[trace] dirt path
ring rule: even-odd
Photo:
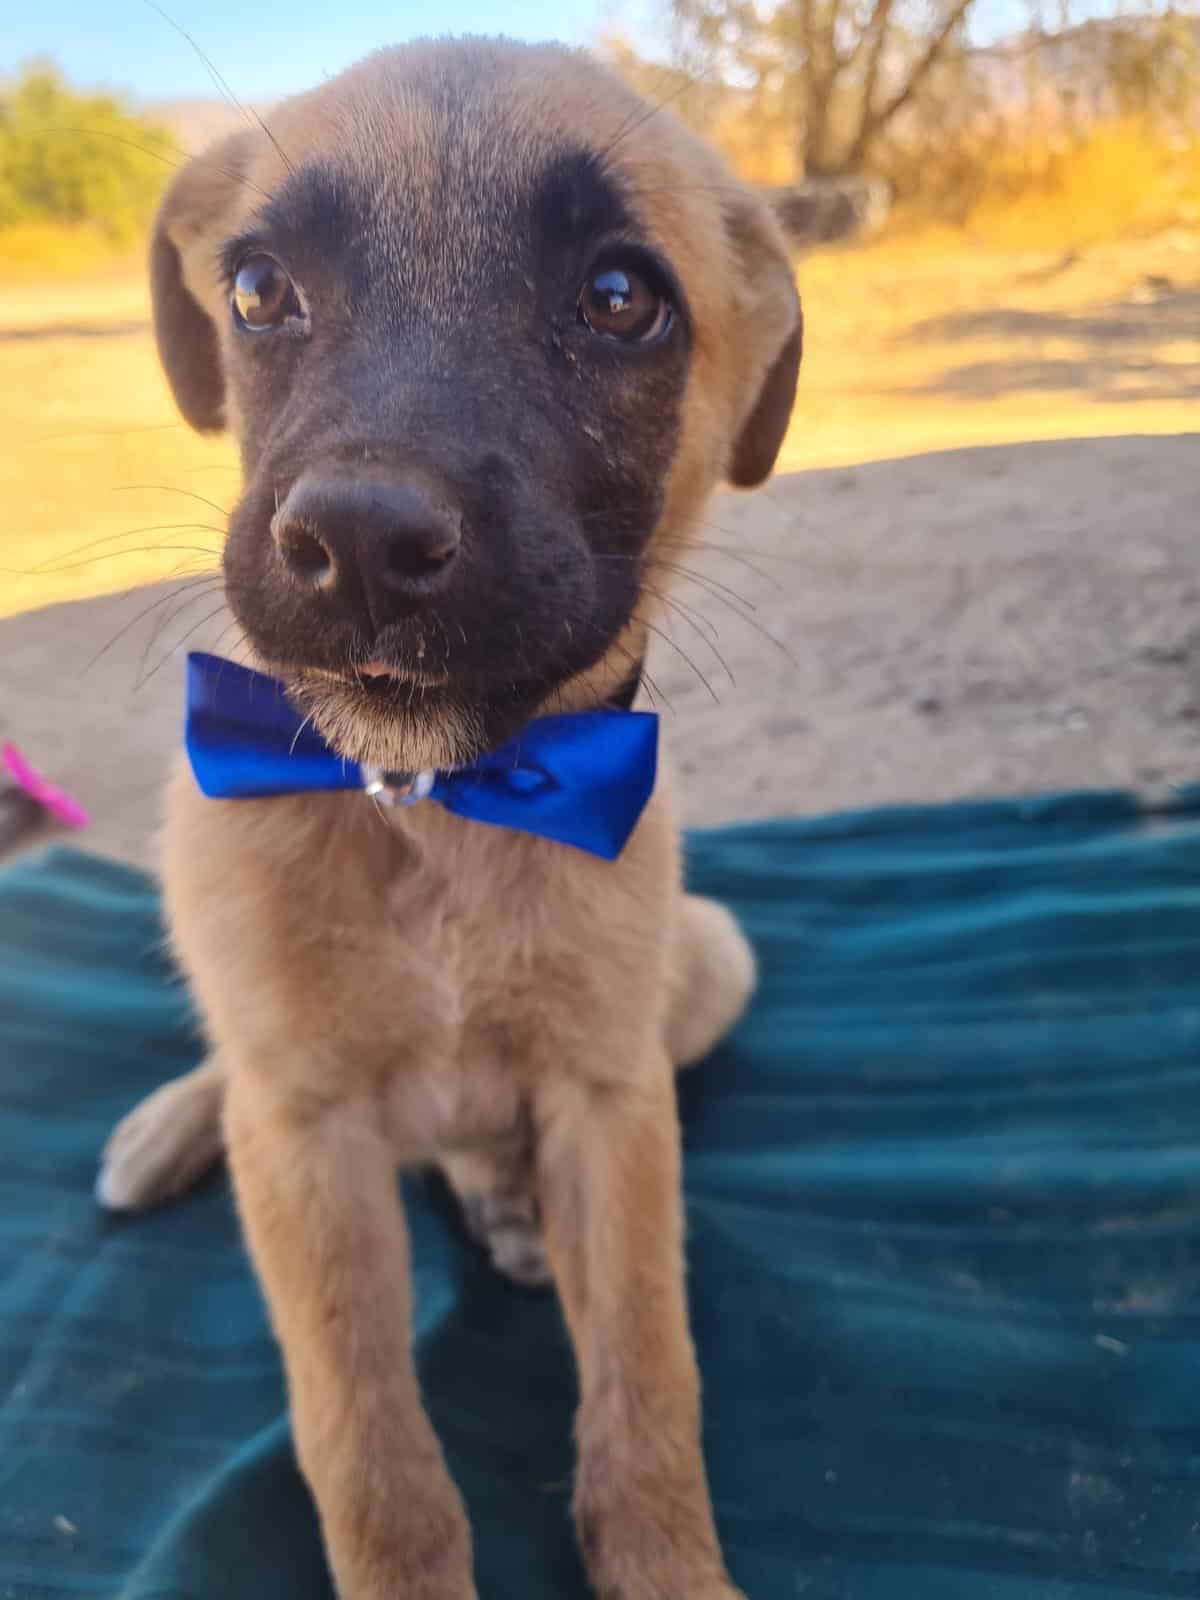
[[[671,705],[664,726],[683,781],[684,814],[693,823],[978,794],[1114,784],[1146,789],[1200,780],[1200,433],[963,450],[777,478],[766,495],[718,501],[705,537],[728,550],[707,549],[675,591],[691,612],[670,623],[675,643],[657,640],[649,670]],[[135,861],[148,861],[163,771],[177,740],[183,652],[218,639],[227,619],[215,615],[183,642],[212,602],[184,610],[155,638],[155,627],[178,604],[165,587],[43,609],[0,622],[4,684],[0,736],[16,738],[92,805],[98,820],[89,845]]]

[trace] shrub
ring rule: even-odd
[[[112,243],[129,242],[144,228],[177,156],[169,133],[111,95],[78,93],[70,88],[52,65],[38,64],[27,67],[13,84],[0,90],[0,229],[43,223],[83,225],[99,231]]]

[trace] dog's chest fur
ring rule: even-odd
[[[380,814],[363,795],[307,795],[261,803],[204,801],[184,774],[174,788],[166,841],[169,914],[178,951],[193,980],[217,1048],[279,1078],[279,1039],[307,1039],[306,1061],[286,1063],[298,1102],[370,1095],[406,1163],[506,1140],[521,1123],[537,1077],[574,1069],[593,1076],[622,1071],[622,1015],[629,1017],[631,1056],[664,987],[677,869],[666,793],[656,796],[621,858],[636,870],[615,873],[611,865],[545,840],[454,818],[429,801],[409,811]]]

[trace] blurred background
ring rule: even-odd
[[[791,236],[808,325],[805,372],[779,475],[763,493],[718,500],[654,648],[651,687],[685,770],[689,821],[1079,785],[1156,790],[1200,778],[1200,433],[1200,12],[1186,5],[1027,0],[663,0],[622,8],[447,0],[438,28],[557,38],[595,49],[650,98],[716,141],[743,178],[769,191]],[[196,438],[178,421],[157,366],[148,321],[143,239],[162,185],[185,156],[375,47],[426,31],[423,13],[367,0],[237,6],[232,1],[50,0],[5,16],[0,59],[0,731],[93,805],[96,847],[146,860],[162,768],[177,740],[180,661],[187,648],[239,646],[212,576],[238,469],[226,442]]]

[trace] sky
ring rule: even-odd
[[[164,0],[168,14],[198,42],[241,100],[262,101],[309,87],[381,45],[431,33],[504,33],[524,39],[557,39],[585,46],[606,31],[619,31],[649,54],[662,54],[668,0],[433,0],[423,5],[413,0]],[[144,0],[0,0],[0,79],[31,58],[52,56],[77,86],[118,88],[146,101],[212,97],[216,92],[208,72],[187,41]],[[994,36],[1021,27],[1027,15],[1023,0],[979,0],[977,33]],[[1109,9],[1109,0],[1087,0],[1074,11]]]
[[[585,45],[622,13],[596,0],[412,0],[165,0],[164,9],[195,38],[241,99],[272,98],[310,86],[381,45],[431,33],[504,33],[526,39],[557,39]],[[9,75],[21,61],[51,55],[75,84],[122,88],[145,100],[209,97],[216,92],[206,70],[186,40],[142,0],[0,0],[0,75]],[[646,32],[646,20],[636,18],[636,4],[628,8],[628,31]]]

